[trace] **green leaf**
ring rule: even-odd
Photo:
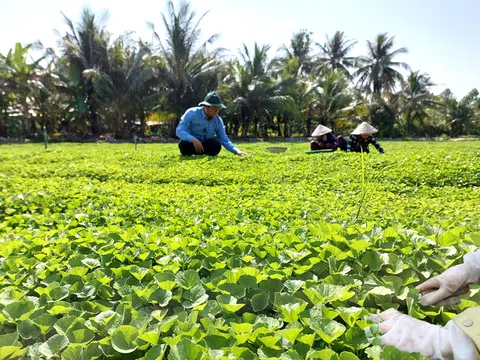
[[[421,360],[426,359],[417,353],[413,354],[409,354],[396,349],[396,348],[388,346],[389,347],[385,347],[381,350],[381,354],[379,358],[379,359],[400,360]]]
[[[189,309],[200,305],[204,303],[208,300],[208,295],[207,295],[205,290],[201,284],[197,284],[189,290],[184,293],[182,297],[187,301],[182,302],[182,306],[187,309]]]
[[[42,335],[45,335],[56,322],[57,318],[49,314],[45,314],[31,320],[33,323],[39,327],[42,333]]]
[[[24,356],[27,350],[26,348],[21,348],[14,346],[2,346],[4,347],[0,347],[0,359],[10,360],[11,359],[24,359]]]
[[[267,279],[269,280],[262,281],[259,286],[261,290],[272,293],[281,291],[283,287],[283,283],[279,280],[273,279]]]
[[[76,344],[71,344],[62,352],[61,359],[64,360],[83,360],[85,359],[84,348],[82,345]]]
[[[29,320],[25,320],[17,323],[17,331],[20,336],[25,339],[36,339],[41,335],[41,331],[40,328]]]
[[[315,340],[316,334],[314,333],[312,334],[302,334],[298,336],[296,340],[301,343],[305,344],[311,347],[312,347]]]
[[[241,309],[245,304],[237,304],[237,299],[231,296],[227,295],[218,295],[216,298],[218,303],[221,308],[227,312],[232,313],[233,313]]]
[[[340,307],[336,309],[340,312],[341,319],[342,318],[349,327],[353,327],[355,323],[358,319],[362,312],[362,308],[354,307],[344,308],[346,307]]]
[[[163,307],[167,306],[172,298],[172,292],[169,290],[164,290],[160,288],[159,288],[151,294],[148,300],[150,302],[156,304],[158,304],[158,306]]]
[[[390,295],[394,294],[394,290],[391,289],[383,286],[378,286],[368,291],[368,294],[384,296]]]
[[[70,331],[67,334],[70,343],[79,344],[85,345],[92,341],[95,336],[94,332],[88,329],[80,329],[76,330]]]
[[[257,279],[255,276],[247,275],[243,275],[239,278],[238,283],[246,289],[257,289],[258,287],[257,283]]]
[[[136,350],[138,346],[136,340],[139,334],[138,330],[134,327],[129,325],[124,325],[117,328],[113,333],[111,339],[111,344],[113,348],[117,351],[121,353],[126,354],[130,353]]]
[[[345,343],[348,347],[354,351],[358,351],[358,350],[366,348],[369,344],[366,337],[364,332],[361,328],[357,327],[352,327],[346,331],[345,336],[344,334]]]
[[[251,301],[252,307],[255,312],[259,312],[263,310],[268,306],[268,302],[270,297],[270,293],[266,292],[262,292],[257,294],[256,294],[252,297]]]
[[[139,266],[134,266],[129,270],[130,274],[140,281],[148,274],[150,270],[147,268],[137,267]]]
[[[404,262],[395,254],[389,254],[389,264],[387,269],[386,270],[387,273],[394,274],[396,275],[402,273],[404,269]]]
[[[316,350],[311,351],[308,355],[308,359],[312,359],[331,360],[339,360],[339,358],[338,354],[334,351],[330,349],[325,349],[320,351]]]
[[[228,293],[228,294],[237,298],[238,299],[240,299],[244,297],[246,293],[246,289],[242,286],[237,284],[226,283],[219,286],[219,289],[224,291]]]
[[[217,301],[213,300],[209,300],[204,308],[201,312],[201,316],[204,317],[214,317],[221,312],[221,309]]]
[[[252,331],[253,329],[253,324],[249,323],[230,323],[230,325],[234,331],[235,333],[239,334],[244,333],[248,333]]]
[[[23,301],[15,301],[10,303],[4,307],[3,312],[10,318],[15,321],[20,320],[26,320],[23,316],[27,314],[31,311],[35,309],[35,305],[33,302],[29,301],[25,301],[21,300]]]
[[[101,266],[101,264],[99,260],[91,258],[86,258],[81,260],[81,263],[88,267],[88,268],[93,269],[93,268]]]
[[[56,334],[49,339],[38,347],[38,351],[45,357],[50,358],[60,354],[63,349],[68,346],[69,342],[68,338],[64,335]]]
[[[175,275],[171,272],[162,272],[164,273],[159,273],[154,275],[155,280],[158,284],[161,289],[167,290],[171,290],[176,286],[175,279]]]
[[[303,327],[300,323],[296,322],[291,322],[285,329],[277,331],[283,336],[283,337],[291,343],[293,344],[297,338],[299,334],[303,331]]]
[[[78,323],[83,322],[83,319],[75,316],[64,316],[55,323],[54,327],[57,332],[57,333],[61,334],[66,335],[67,332]]]
[[[302,359],[298,353],[294,350],[290,350],[284,353],[280,356],[280,360],[302,360]]]
[[[12,346],[21,347],[22,345],[18,340],[18,335],[14,333],[10,333],[6,334],[0,335],[0,347],[8,346]]]
[[[345,352],[340,353],[340,360],[359,360],[359,358],[354,354],[350,352]]]
[[[157,345],[160,337],[160,332],[158,331],[150,331],[144,333],[139,336],[139,339],[143,340],[153,345]]]
[[[57,306],[53,306],[50,310],[49,308],[48,313],[54,316],[66,314],[71,312],[72,307],[67,307],[59,305]]]
[[[309,298],[313,305],[319,304],[323,304],[335,301],[344,301],[350,299],[354,294],[353,292],[349,291],[350,287],[348,286],[334,285],[326,283],[322,283],[311,287],[303,291],[305,295]]]
[[[70,294],[70,285],[65,285],[63,286],[57,286],[50,290],[49,295],[52,300],[59,301],[67,298]]]
[[[300,280],[286,280],[284,284],[285,287],[290,293],[295,294],[298,290],[302,288],[305,283],[304,281]]]
[[[460,241],[459,237],[451,231],[447,231],[442,234],[438,237],[437,241],[440,246],[445,247],[455,245],[459,243]]]
[[[202,348],[198,345],[186,338],[183,338],[177,345],[172,346],[170,352],[168,356],[168,360],[200,360],[202,357]]]
[[[375,272],[380,270],[384,262],[383,261],[380,257],[377,251],[369,251],[364,254],[364,255],[361,260],[361,263],[367,265],[370,269],[371,271]]]
[[[281,340],[281,337],[277,334],[276,334],[272,336],[268,335],[261,335],[257,338],[262,344],[268,348],[276,350],[280,350],[282,348],[276,344]]]
[[[70,293],[71,293],[82,299],[89,298],[93,298],[96,290],[94,286],[85,284],[80,282],[78,282],[71,286],[70,290],[69,288]]]
[[[145,360],[160,360],[164,359],[164,355],[166,351],[167,347],[167,345],[166,344],[162,344],[160,345],[154,346],[146,353]]]
[[[304,300],[296,298],[292,295],[284,293],[275,293],[274,301],[274,305],[276,309],[280,314],[281,319],[286,322],[294,322],[298,320],[299,314],[305,310],[308,304]]]
[[[176,274],[175,279],[176,283],[182,287],[187,290],[189,290],[192,288],[196,285],[201,284],[200,278],[198,274],[195,270],[191,270],[181,271]]]
[[[229,347],[230,343],[229,339],[224,336],[216,335],[207,335],[203,340],[205,343],[207,348],[210,349],[220,349],[225,347]]]
[[[336,339],[344,333],[346,329],[345,326],[333,320],[323,317],[314,317],[308,321],[310,328],[316,332],[326,343],[330,344]]]

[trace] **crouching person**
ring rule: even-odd
[[[333,133],[332,130],[325,126],[321,124],[317,126],[311,136],[315,138],[310,142],[310,146],[311,150],[315,150],[332,149],[333,151],[337,150],[338,146],[336,137]]]
[[[378,130],[366,122],[362,122],[349,136],[348,139],[340,135],[337,139],[339,148],[344,151],[349,152],[362,152],[369,153],[369,146],[370,144],[374,145],[379,152],[383,154],[384,150],[380,145],[373,135],[374,133],[378,132]]]
[[[178,145],[182,155],[190,155],[203,154],[211,156],[215,156],[219,154],[222,145],[229,151],[237,155],[242,156],[248,155],[246,153],[236,148],[229,139],[226,133],[223,121],[219,115],[220,110],[226,107],[222,103],[220,96],[214,92],[210,92],[205,98],[204,102],[199,103],[199,106],[188,109],[184,114],[176,130],[176,135],[181,139]]]

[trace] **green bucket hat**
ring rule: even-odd
[[[221,98],[217,93],[213,91],[208,93],[203,101],[199,103],[199,106],[203,106],[202,105],[220,108],[224,109],[227,107],[226,106],[222,104],[222,102]]]

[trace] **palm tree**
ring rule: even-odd
[[[402,105],[399,112],[403,114],[407,136],[411,134],[414,121],[421,121],[427,117],[427,109],[439,105],[433,100],[433,95],[430,91],[430,88],[435,85],[427,74],[420,74],[418,70],[415,72],[411,72],[406,81],[403,85],[399,95],[401,99]]]
[[[394,37],[388,37],[386,33],[378,35],[374,42],[367,41],[369,56],[358,58],[359,69],[352,75],[358,78],[358,84],[363,88],[377,96],[383,92],[391,94],[395,87],[397,81],[402,81],[403,78],[401,74],[396,68],[403,68],[407,70],[410,68],[406,63],[394,61],[394,59],[397,55],[407,53],[407,48],[402,48],[392,51],[394,44]]]
[[[315,90],[315,94],[312,102],[315,110],[318,114],[320,123],[330,126],[335,132],[336,120],[344,118],[346,109],[350,104],[352,100],[348,87],[348,79],[345,72],[341,69],[328,73],[326,77],[318,81]]]
[[[108,73],[91,70],[84,72],[88,79],[92,79],[94,85],[96,97],[103,106],[106,112],[113,117],[116,137],[126,137],[128,129],[132,126],[131,122],[140,111],[158,101],[160,94],[156,93],[149,94],[146,88],[146,84],[155,77],[155,72],[153,68],[145,65],[145,58],[150,54],[150,50],[146,47],[142,47],[137,51],[124,46],[123,42],[120,38],[112,48],[110,57],[111,61],[110,70]]]
[[[343,70],[350,78],[350,74],[348,68],[355,66],[358,58],[349,56],[348,55],[351,51],[357,42],[352,40],[347,40],[343,31],[336,31],[332,39],[326,36],[326,42],[322,45],[317,43],[321,50],[321,54],[317,61],[318,61],[320,70],[326,69],[330,71],[337,70]]]
[[[27,137],[33,133],[35,129],[35,123],[31,121],[32,105],[32,94],[35,89],[45,87],[37,78],[37,71],[41,68],[39,64],[43,59],[43,57],[31,63],[27,61],[27,57],[32,45],[28,45],[24,47],[19,43],[17,43],[14,50],[10,50],[6,56],[0,55],[0,69],[4,74],[4,82],[9,81],[10,89],[15,95],[22,108],[23,118],[23,136]]]
[[[449,89],[446,89],[440,96],[442,104],[445,106],[445,116],[447,121],[450,125],[450,130],[451,136],[457,136],[461,134],[470,134],[475,132],[475,111],[480,101],[479,93],[477,89],[473,89],[464,97],[459,101],[453,97],[453,95]]]
[[[0,55],[0,137],[8,138],[9,134],[10,123],[8,110],[10,105],[12,101],[12,93],[13,87],[12,80],[13,80],[8,72],[4,60],[6,58]]]
[[[259,124],[273,120],[273,114],[282,112],[293,107],[293,99],[287,95],[285,90],[291,83],[292,79],[288,77],[277,76],[276,79],[272,77],[271,71],[273,62],[269,61],[267,53],[270,48],[269,45],[259,45],[255,43],[252,55],[245,43],[243,49],[239,54],[243,62],[235,62],[232,66],[232,74],[224,80],[232,97],[232,106],[235,106],[235,111],[242,124],[242,136],[246,136],[248,132],[250,124],[254,123],[253,135],[257,137]],[[264,134],[267,126],[263,126]]]
[[[148,23],[158,43],[159,54],[163,59],[162,66],[157,69],[160,77],[164,82],[163,89],[167,94],[165,103],[169,110],[176,114],[176,120],[170,129],[170,135],[173,136],[181,114],[189,107],[199,102],[207,91],[213,88],[205,89],[199,84],[208,84],[215,89],[217,85],[217,73],[221,70],[222,64],[216,59],[222,48],[207,52],[207,45],[216,42],[218,34],[213,35],[205,42],[199,45],[199,41],[201,33],[199,26],[202,19],[206,16],[207,12],[202,15],[197,22],[195,12],[190,9],[190,4],[182,1],[177,12],[172,1],[168,1],[168,17],[162,14],[162,19],[167,35],[163,42],[152,23]]]
[[[281,64],[283,64],[282,68],[288,63],[292,63],[292,60],[296,59],[295,65],[296,65],[293,71],[295,74],[299,73],[305,74],[309,74],[312,69],[312,63],[311,48],[312,42],[311,37],[312,33],[306,30],[302,30],[294,34],[290,42],[290,47],[284,45],[278,50],[283,54],[276,60]]]
[[[108,52],[109,34],[107,33],[105,24],[106,16],[98,21],[96,17],[88,8],[84,8],[80,22],[76,27],[69,18],[64,15],[65,21],[69,30],[62,38],[60,45],[64,55],[71,64],[71,69],[79,73],[74,77],[80,79],[80,85],[84,94],[88,108],[88,117],[93,135],[98,135],[101,131],[100,121],[98,115],[98,111],[99,105],[95,98],[93,82],[91,78],[87,79],[83,79],[81,75],[84,71],[95,70],[95,71],[108,72],[109,63],[108,58]]]

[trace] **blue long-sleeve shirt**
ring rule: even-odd
[[[208,139],[217,138],[221,145],[225,146],[225,149],[233,153],[237,153],[238,149],[233,144],[228,137],[226,133],[224,124],[222,119],[217,114],[213,119],[208,120],[202,107],[194,107],[187,110],[181,118],[180,122],[176,130],[176,135],[182,140],[190,142],[195,138],[202,142]]]

